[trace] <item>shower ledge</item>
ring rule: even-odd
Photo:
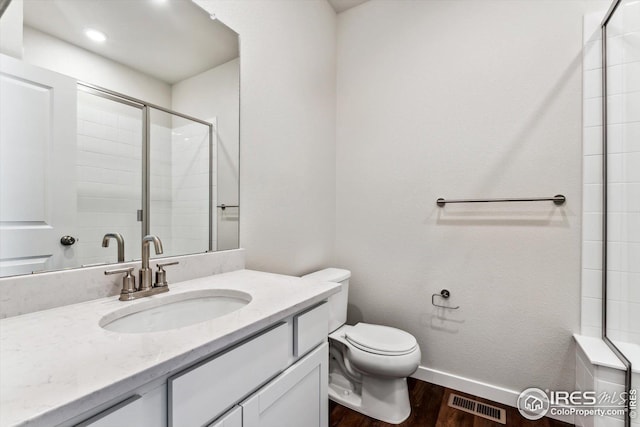
[[[626,370],[622,363],[608,346],[601,338],[574,334],[573,336],[577,343],[589,360],[591,364],[615,369],[622,370]],[[634,373],[640,368],[638,364],[632,363]]]

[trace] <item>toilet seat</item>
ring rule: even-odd
[[[420,348],[412,335],[400,330],[386,326],[360,323],[354,326],[345,325],[329,335],[329,339],[337,341],[343,344],[347,350],[345,357],[355,369],[363,374],[390,378],[402,378],[411,375],[419,365],[421,354]],[[390,347],[392,343],[399,344],[398,348],[394,349]]]
[[[412,335],[402,330],[386,326],[363,323],[359,323],[345,332],[345,339],[353,346],[363,351],[379,355],[394,356],[399,356],[408,354],[414,351],[417,346],[417,341]]]

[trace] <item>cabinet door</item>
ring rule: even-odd
[[[207,427],[242,427],[242,407],[235,407],[227,413],[213,423]]]
[[[325,342],[298,362],[289,368],[241,404],[243,411],[243,427],[328,427],[328,344]]]

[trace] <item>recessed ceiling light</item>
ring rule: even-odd
[[[84,30],[85,35],[90,39],[96,42],[104,42],[107,38],[105,34],[100,31],[90,28],[88,28]]]

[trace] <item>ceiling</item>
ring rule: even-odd
[[[368,0],[328,0],[331,5],[338,14],[344,11],[359,5],[367,1]]]
[[[178,82],[236,58],[239,54],[237,34],[217,20],[212,20],[209,14],[191,1],[175,0],[24,0],[24,21],[26,25],[144,73],[170,84]],[[108,38],[104,43],[93,42],[84,35],[84,28],[94,28],[106,34]]]

